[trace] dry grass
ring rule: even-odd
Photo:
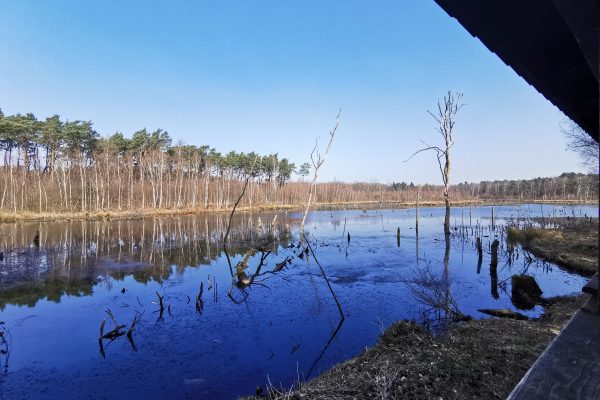
[[[76,220],[115,220],[136,219],[154,216],[168,216],[210,213],[228,213],[232,209],[222,208],[214,208],[190,207],[188,208],[151,208],[123,211],[107,211],[71,212],[45,212],[41,213],[33,212],[0,212],[0,222],[31,221]],[[322,202],[313,204],[312,209],[321,210],[338,209],[357,209],[414,207],[414,203],[404,202],[393,202],[359,201],[357,202]],[[302,204],[292,204],[286,205],[274,204],[272,205],[259,205],[251,207],[238,207],[237,211],[245,212],[276,211],[287,210],[300,211],[306,206]],[[444,201],[429,201],[420,203],[421,207],[443,206]],[[455,205],[484,204],[480,201],[463,201]]]
[[[120,211],[113,210],[81,212],[45,212],[41,213],[35,212],[0,212],[0,222],[33,221],[78,220],[130,220],[156,216],[170,216],[212,213],[228,213],[232,209],[221,208],[185,207],[187,208],[150,208]],[[311,208],[315,210],[350,209],[410,208],[415,206],[415,202],[399,201],[343,201],[338,202],[320,202],[313,204]],[[251,207],[238,207],[237,211],[246,212],[275,211],[301,211],[306,204],[286,204],[258,205]],[[453,207],[484,205],[517,204],[512,200],[459,200],[453,201]],[[445,205],[443,200],[420,201],[419,206],[423,208],[430,207],[439,207]],[[556,203],[567,203],[588,204],[585,202],[564,200]]]
[[[221,208],[208,208],[196,207],[194,208],[150,208],[127,211],[101,211],[79,212],[46,212],[42,213],[30,212],[0,212],[0,222],[33,221],[78,220],[118,220],[139,219],[144,217],[185,215],[209,213],[229,213],[231,209]],[[398,202],[388,202],[382,203],[375,201],[361,201],[359,202],[323,202],[314,204],[312,208],[317,210],[346,209],[393,208],[413,207],[414,203]],[[295,211],[300,211],[306,206],[302,204],[275,205],[261,205],[250,207],[238,207],[237,211],[243,212],[278,211],[286,210]],[[444,205],[443,201],[430,201],[421,203],[421,207],[432,207]],[[477,201],[464,201],[460,205],[475,204],[483,204]]]
[[[552,221],[558,224],[557,228],[548,229],[531,227],[520,229],[512,227],[508,229],[508,240],[519,242],[524,248],[538,257],[555,263],[565,268],[586,276],[593,275],[598,269],[598,218],[593,219],[570,219],[566,221]]]
[[[191,209],[147,209],[127,211],[103,211],[81,212],[48,212],[40,213],[30,212],[8,213],[6,212],[0,213],[0,222],[33,221],[46,221],[69,220],[131,220],[138,219],[150,216],[163,216],[184,215],[204,212],[204,210]]]
[[[269,397],[273,399],[413,399],[484,399],[505,398],[544,349],[583,302],[584,296],[554,298],[541,319],[525,321],[498,319],[479,320],[456,325],[443,337],[434,337],[413,323],[402,321],[395,324],[384,333],[375,347],[308,382],[300,384],[295,390],[282,393],[270,392]]]

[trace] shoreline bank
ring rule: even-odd
[[[312,380],[301,382],[291,389],[270,388],[267,399],[317,399],[394,398],[437,398],[452,399],[475,398],[506,398],[530,367],[583,303],[587,295],[547,298],[549,304],[540,319],[522,320],[492,318],[465,322],[453,325],[444,336],[433,336],[422,327],[412,322],[400,321],[395,323],[383,333],[376,344],[359,355],[330,369]]]
[[[595,274],[598,269],[598,218],[584,219],[575,218],[563,221],[549,220],[556,225],[550,228],[542,228],[526,227],[522,228],[510,227],[507,232],[508,242],[518,243],[525,249],[540,259],[555,263],[560,267],[574,273],[589,277]]]
[[[166,217],[190,215],[230,213],[232,208],[212,209],[197,208],[173,209],[165,209],[149,208],[136,210],[116,211],[68,212],[49,212],[45,213],[27,212],[22,213],[0,212],[0,223],[25,222],[43,222],[81,220],[91,221],[106,220],[132,220],[156,217]],[[311,206],[311,210],[317,211],[337,209],[346,210],[364,209],[368,210],[377,209],[396,209],[413,208],[417,205],[413,202],[389,202],[366,201],[362,202],[346,202],[316,203]],[[598,201],[561,200],[535,200],[525,201],[516,199],[490,200],[485,199],[481,200],[465,200],[453,202],[452,207],[480,206],[496,206],[522,204],[558,204],[587,205],[598,204]],[[236,212],[252,212],[303,211],[305,205],[301,204],[291,205],[264,205],[249,207],[237,207]],[[423,201],[418,203],[420,208],[439,207],[444,206],[444,201]]]

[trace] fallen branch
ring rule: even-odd
[[[502,318],[506,318],[520,320],[528,320],[528,317],[520,313],[507,309],[478,309],[479,312],[489,315]]]
[[[120,330],[125,328],[125,325],[119,325],[111,310],[107,308],[106,312],[113,322],[115,326],[114,329],[113,329],[100,337],[100,340],[105,339],[113,340],[120,336],[121,336],[125,334],[125,332]],[[101,332],[102,334],[104,327],[105,321],[104,319],[101,325]]]

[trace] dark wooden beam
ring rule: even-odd
[[[562,0],[551,1],[547,0],[435,0],[450,16],[457,19],[464,28],[487,47],[530,84],[596,140],[599,138],[600,114],[597,48],[598,50],[598,25],[593,22],[598,20],[597,6],[592,0],[585,0],[568,3]]]

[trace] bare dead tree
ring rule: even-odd
[[[568,121],[567,126],[561,125],[561,131],[567,140],[566,146],[568,150],[572,151],[578,154],[582,160],[582,164],[592,173],[598,173],[598,169],[600,164],[600,149],[599,142],[589,135],[573,121]]]
[[[446,210],[444,222],[444,230],[445,234],[450,234],[450,193],[449,195],[451,162],[450,150],[454,143],[453,136],[453,129],[456,121],[456,115],[463,105],[462,100],[463,94],[459,92],[455,93],[449,91],[444,97],[443,102],[438,101],[438,109],[435,114],[428,109],[428,112],[435,120],[439,125],[435,128],[441,135],[444,140],[444,147],[434,146],[429,145],[423,142],[427,147],[419,150],[412,154],[407,161],[419,153],[430,150],[435,151],[440,172],[442,176],[444,187],[443,192]],[[444,162],[442,166],[442,159]]]
[[[312,181],[309,190],[309,194],[305,209],[301,223],[300,231],[302,236],[304,233],[304,228],[305,222],[314,194],[316,181],[318,176],[319,169],[323,164],[325,160],[328,153],[329,153],[334,136],[339,126],[340,120],[341,109],[340,109],[336,118],[336,122],[334,127],[329,133],[330,137],[327,146],[323,155],[319,152],[318,145],[318,139],[316,140],[315,145],[312,151],[310,156],[313,167],[314,173]]]

